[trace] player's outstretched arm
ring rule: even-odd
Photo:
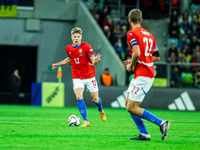
[[[69,64],[71,62],[69,57],[67,57],[67,58],[62,61],[61,61],[57,63],[52,64],[52,68],[53,70],[58,67],[60,66]]]
[[[95,56],[90,57],[91,60],[94,65],[99,64],[97,63],[101,61],[101,55],[99,53]]]

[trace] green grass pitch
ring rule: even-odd
[[[148,130],[151,135],[151,141],[131,141],[127,139],[139,135],[139,132],[126,109],[120,109],[104,108],[107,115],[107,121],[103,122],[100,118],[97,108],[87,108],[88,117],[91,124],[91,126],[86,128],[76,127],[71,127],[67,125],[67,119],[70,115],[75,114],[82,118],[79,113],[78,108],[74,107],[56,108],[50,108],[27,106],[18,106],[0,105],[0,150],[14,149],[38,149],[36,150],[45,149],[52,150],[50,149],[77,150],[129,150],[133,149],[160,150],[167,149],[176,150],[174,149],[183,150],[196,150],[200,149],[200,112],[188,112],[156,110],[148,110],[161,118],[169,120],[171,124],[166,140],[162,142],[159,127],[152,123],[145,121]]]

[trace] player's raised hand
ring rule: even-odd
[[[53,70],[58,67],[60,66],[56,63],[55,63],[53,64],[52,65],[52,70]]]
[[[98,53],[95,58],[96,61],[99,62],[101,61],[101,55]]]
[[[126,67],[127,65],[131,63],[131,59],[129,59],[124,61],[123,62],[124,66]]]
[[[126,68],[129,73],[132,69],[131,65],[129,64],[128,65],[127,63]]]

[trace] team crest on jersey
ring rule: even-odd
[[[79,49],[79,56],[82,56],[83,55],[82,50],[83,49]]]

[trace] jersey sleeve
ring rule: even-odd
[[[153,50],[157,50],[158,48],[156,44],[155,37],[153,40]]]
[[[66,50],[68,56],[66,57],[70,57],[69,52],[69,46],[66,46],[65,50]]]
[[[128,32],[127,35],[128,41],[130,44],[131,48],[135,45],[139,45],[139,40],[137,36],[132,32]]]
[[[86,52],[89,57],[95,56],[91,45],[89,45],[88,43]]]

